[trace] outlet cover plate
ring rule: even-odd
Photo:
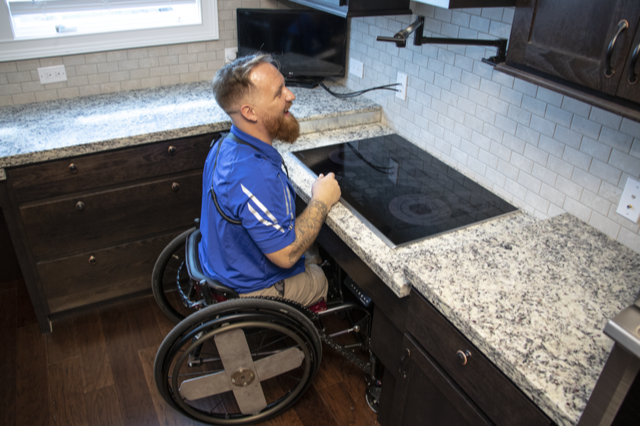
[[[349,74],[351,74],[359,78],[363,78],[363,62],[360,61],[352,58],[350,58],[349,61]]]
[[[397,92],[396,93],[396,97],[405,101],[406,101],[407,90],[408,78],[407,74],[402,73],[398,71],[397,78],[397,83],[399,83],[402,85],[394,87],[399,91]]]
[[[229,63],[234,61],[238,56],[238,48],[236,47],[232,47],[230,48],[225,48],[225,55],[224,64]]]
[[[637,181],[629,177],[627,181],[617,209],[617,213],[630,220],[636,224],[640,218],[640,182]]]
[[[64,65],[53,66],[40,68],[37,68],[38,73],[41,84],[46,84],[58,82],[67,81],[67,77],[66,72]]]

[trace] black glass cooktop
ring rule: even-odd
[[[401,246],[517,211],[515,207],[400,136],[395,134],[295,152],[293,153],[315,174],[334,172],[342,190],[341,202],[363,221],[392,248]]]

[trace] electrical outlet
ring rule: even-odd
[[[232,47],[230,48],[225,48],[225,55],[224,64],[229,63],[234,61],[238,56],[238,48],[236,47]]]
[[[616,212],[617,213],[637,224],[640,217],[640,183],[632,178],[628,178]]]
[[[363,62],[362,62],[358,60],[350,58],[349,61],[349,74],[351,74],[359,78],[363,78],[363,67],[364,69]]]
[[[46,84],[58,82],[67,81],[67,77],[66,72],[64,65],[57,65],[59,66],[54,66],[39,68],[37,68],[38,73],[41,84]]]
[[[399,91],[395,93],[397,98],[398,98],[406,101],[407,89],[408,80],[408,76],[404,73],[398,72],[397,77],[397,83],[398,83],[402,84],[399,86],[395,86],[395,89]]]

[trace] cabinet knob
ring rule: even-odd
[[[174,146],[170,146],[168,149],[168,151],[169,155],[173,156],[177,152],[177,148]]]
[[[180,190],[180,185],[176,182],[174,182],[171,187],[172,191],[177,192]]]
[[[465,351],[461,350],[457,351],[456,355],[461,365],[466,365],[471,357],[472,356],[471,352],[467,350]]]
[[[82,201],[78,201],[75,206],[76,210],[81,211],[83,211],[85,209],[85,205]]]
[[[97,260],[95,256],[90,256],[89,261],[88,261],[91,266],[94,266],[97,262]]]
[[[69,169],[70,173],[74,174],[76,173],[78,169],[74,162],[69,165]]]

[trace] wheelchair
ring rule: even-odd
[[[329,295],[325,310],[316,312],[288,299],[267,297],[239,297],[234,290],[204,275],[198,257],[198,245],[201,235],[197,225],[175,238],[163,251],[155,264],[152,276],[152,286],[154,297],[162,311],[177,324],[160,345],[154,364],[154,379],[160,394],[167,403],[183,415],[199,422],[217,425],[241,425],[262,422],[290,408],[308,389],[320,366],[323,342],[363,370],[367,383],[366,401],[376,413],[381,383],[378,378],[380,366],[369,346],[372,312],[355,298],[349,301],[350,291],[342,292],[344,282],[351,279],[331,260],[326,260],[320,265],[329,281]],[[337,317],[342,328],[336,331],[327,329],[326,321]]]

